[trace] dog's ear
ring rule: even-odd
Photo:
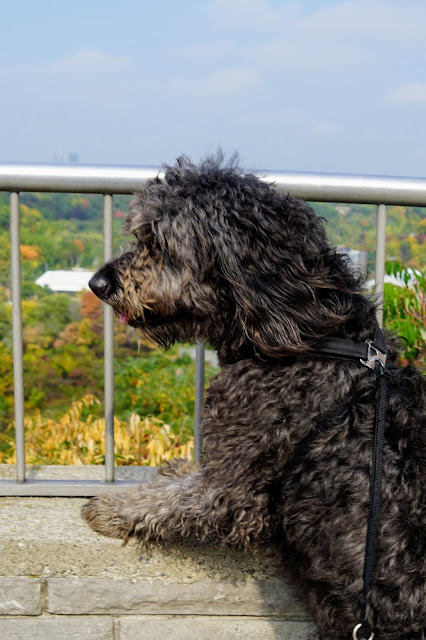
[[[285,230],[279,235],[256,233],[247,233],[241,228],[232,233],[224,234],[217,257],[218,274],[226,281],[229,293],[234,299],[235,319],[246,338],[253,343],[257,350],[271,357],[289,356],[303,353],[317,340],[338,331],[339,327],[351,317],[351,292],[347,286],[351,281],[346,261],[326,244],[325,239],[302,236],[297,242],[294,236],[290,241]]]

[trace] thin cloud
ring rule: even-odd
[[[244,68],[225,68],[216,71],[202,78],[192,79],[178,75],[173,77],[167,86],[172,93],[190,95],[196,97],[208,97],[215,96],[219,97],[234,96],[247,93],[257,84],[258,78],[256,74],[253,70]]]
[[[248,29],[276,31],[290,35],[297,30],[304,31],[306,35],[319,33],[325,38],[330,36],[339,41],[358,37],[389,39],[399,42],[403,41],[415,44],[415,38],[419,37],[423,38],[426,15],[426,5],[418,0],[407,0],[403,3],[398,3],[387,0],[350,0],[332,3],[328,6],[308,12],[303,11],[303,2],[291,2],[275,8],[268,0],[210,0],[209,13],[214,17],[217,28],[244,30]]]
[[[144,91],[146,96],[149,90],[147,81],[143,84],[136,82],[142,70],[135,67],[127,57],[112,55],[99,50],[82,50],[72,55],[44,63],[37,62],[12,66],[0,70],[0,79],[14,87],[17,95],[32,95],[32,110],[38,106],[50,112],[55,109],[72,109],[77,103],[80,109],[99,109],[99,104],[109,105],[107,109],[103,108],[102,113],[111,109],[125,109],[130,95],[133,99]]]
[[[309,12],[303,11],[303,3],[290,3],[282,7],[275,7],[267,0],[212,0],[209,10],[213,16],[217,34],[232,28],[233,32],[255,31],[256,38],[240,42],[233,53],[234,61],[248,60],[254,68],[272,68],[276,70],[309,73],[325,72],[348,67],[352,69],[369,69],[373,66],[386,64],[386,47],[405,46],[413,51],[426,49],[422,25],[426,24],[426,4],[411,0],[399,4],[385,0],[349,0]]]
[[[317,11],[306,17],[304,24],[307,33],[320,33],[324,38],[332,37],[341,43],[347,39],[362,39],[366,41],[379,39],[386,40],[392,39],[393,43],[408,43],[415,46],[423,46],[424,28],[424,23],[426,19],[426,5],[412,0],[407,0],[403,3],[396,4],[385,0],[354,0],[335,4]],[[421,42],[416,42],[416,38],[421,38]]]
[[[28,76],[45,78],[71,76],[79,77],[97,74],[109,74],[126,69],[130,66],[129,59],[123,56],[115,56],[96,50],[84,50],[73,55],[48,63],[37,63],[11,66],[8,70],[8,75],[23,77]]]
[[[338,135],[341,131],[341,126],[337,124],[326,121],[322,121],[317,123],[312,127],[311,131],[314,137],[318,139],[326,139]]]
[[[251,69],[227,68],[215,72],[199,83],[198,87],[201,92],[207,94],[239,94],[251,89],[257,84],[257,76]]]
[[[376,52],[359,44],[347,42],[344,47],[337,46],[335,42],[312,38],[308,44],[303,36],[292,39],[273,39],[267,42],[251,47],[251,51],[247,51],[245,57],[251,59],[256,66],[262,65],[265,70],[271,69],[280,71],[284,73],[327,73],[338,70],[356,69],[365,68],[378,62],[378,56]]]
[[[217,42],[185,45],[181,47],[171,47],[165,50],[165,57],[173,61],[177,60],[187,62],[216,62],[226,57],[235,55],[238,50],[236,44],[230,41],[219,41]]]
[[[267,0],[212,0],[209,7],[209,13],[212,17],[216,25],[222,29],[242,30],[264,30],[268,31],[280,29],[284,24],[288,26],[296,16],[298,11],[298,5],[296,2],[292,3],[287,3],[285,7],[273,8]]]
[[[390,91],[388,95],[388,99],[391,103],[408,105],[413,104],[426,104],[426,83],[413,83],[398,87]]]

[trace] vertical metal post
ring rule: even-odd
[[[110,483],[114,482],[114,374],[113,351],[113,309],[108,305],[104,303],[104,398],[105,432],[105,482]],[[112,195],[104,195],[103,202],[104,224],[104,261],[106,262],[111,259],[112,255],[113,237],[113,199]]]
[[[19,193],[13,191],[10,195],[10,227],[11,249],[12,311],[13,357],[14,383],[14,406],[16,450],[16,474],[18,483],[24,483],[26,479],[25,462],[24,404],[23,357],[22,313],[21,292],[20,234]]]
[[[201,462],[202,452],[201,421],[202,408],[203,404],[204,385],[205,343],[196,343],[196,357],[195,380],[195,395],[194,418],[194,460],[197,464]]]
[[[375,292],[377,304],[377,320],[380,327],[384,326],[383,325],[384,284],[385,266],[386,230],[386,218],[387,212],[386,205],[382,204],[377,206],[376,229],[376,254],[375,277]]]

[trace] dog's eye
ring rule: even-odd
[[[144,224],[136,228],[132,232],[136,239],[139,244],[150,245],[152,240],[152,230],[151,225]]]
[[[138,243],[142,243],[143,241],[143,237],[140,232],[141,231],[134,231],[133,234],[135,238]]]

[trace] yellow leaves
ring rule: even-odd
[[[41,212],[37,209],[28,207],[26,204],[22,203],[20,205],[21,220],[23,224],[34,223],[35,221],[39,221],[43,219]]]
[[[33,316],[36,309],[37,303],[38,302],[34,299],[30,300],[27,300],[23,299],[21,305],[22,303],[22,309],[23,315]]]
[[[21,243],[20,248],[21,257],[23,261],[37,260],[41,254],[41,250],[38,246],[32,245],[22,245]]]
[[[69,375],[75,368],[77,365],[77,361],[73,354],[64,352],[66,353],[62,353],[60,359],[59,363],[62,369],[65,373]]]
[[[83,411],[94,404],[99,404],[98,399],[89,393],[78,401],[74,402],[68,411],[59,420],[43,417],[39,411],[25,419],[26,449],[26,461],[31,464],[57,464],[68,465],[91,464],[103,464],[105,447],[105,419],[93,419],[92,414],[83,419]],[[194,441],[183,442],[181,437],[172,432],[169,425],[154,417],[143,417],[133,412],[128,422],[114,418],[116,465],[143,465],[156,466],[175,457],[192,459]],[[15,444],[9,427],[8,431],[2,435],[8,446],[6,453],[0,453],[0,462],[9,463],[16,462]]]

